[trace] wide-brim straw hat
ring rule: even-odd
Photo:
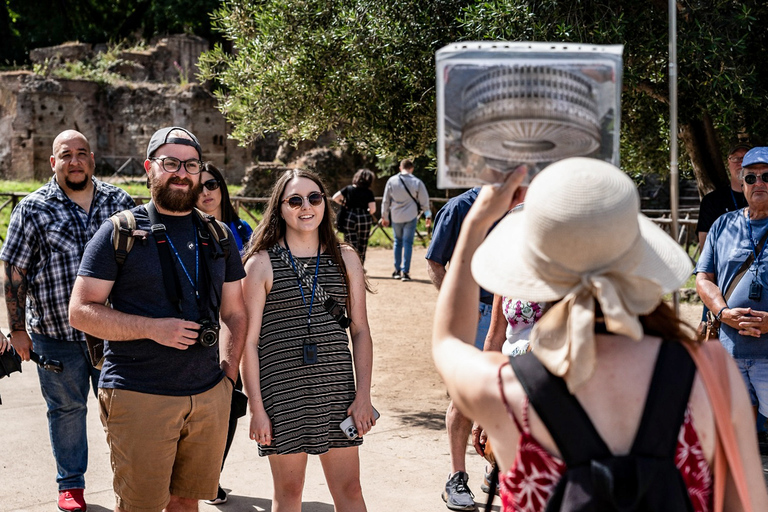
[[[640,201],[636,186],[628,176],[610,163],[590,158],[569,158],[554,163],[543,170],[529,186],[522,211],[511,213],[501,220],[477,250],[472,262],[472,273],[479,285],[493,293],[513,298],[542,302],[553,302],[568,297],[567,311],[543,317],[560,315],[561,322],[572,321],[567,330],[560,329],[549,320],[548,330],[550,338],[543,338],[541,320],[532,337],[532,347],[552,372],[562,376],[574,371],[573,362],[584,359],[582,342],[573,334],[579,331],[589,338],[588,330],[593,333],[594,313],[590,319],[583,316],[584,308],[594,310],[594,298],[600,303],[609,330],[638,339],[643,335],[637,316],[648,314],[658,306],[664,294],[679,288],[692,273],[691,259],[680,245],[639,211]],[[592,368],[579,369],[575,382],[580,383],[591,374]],[[570,340],[557,340],[555,336],[577,338],[576,346],[570,346]],[[587,352],[594,354],[594,347],[587,347]],[[544,354],[554,350],[557,356]],[[573,324],[573,316],[580,320]]]

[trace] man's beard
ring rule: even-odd
[[[192,211],[202,190],[202,183],[195,184],[188,178],[180,178],[177,176],[172,176],[163,184],[159,176],[155,175],[150,175],[150,186],[153,198],[157,206],[170,212],[183,213]],[[172,189],[170,184],[186,184],[189,188],[186,192],[178,189]]]
[[[86,178],[79,182],[75,182],[71,181],[68,177],[65,177],[65,184],[68,189],[74,191],[80,191],[85,189],[89,183],[90,179],[86,176]]]

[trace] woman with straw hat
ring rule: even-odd
[[[572,445],[555,438],[531,404],[541,390],[523,383],[504,354],[478,351],[472,344],[476,315],[471,314],[479,284],[493,293],[553,304],[536,325],[531,336],[532,355],[518,357],[544,368],[584,414],[613,457],[629,454],[640,428],[650,387],[667,391],[676,388],[658,383],[655,368],[684,342],[691,343],[692,332],[662,300],[663,295],[677,289],[691,274],[690,259],[678,244],[639,212],[639,198],[633,181],[610,163],[584,158],[571,158],[554,163],[540,173],[527,192],[524,210],[505,217],[483,242],[483,235],[501,214],[522,181],[524,172],[512,173],[501,185],[485,187],[463,224],[453,263],[443,284],[437,304],[433,336],[433,358],[451,396],[463,412],[485,427],[499,465],[503,511],[543,511],[568,468],[563,461],[563,448],[570,452]],[[679,420],[671,434],[675,465],[691,502],[679,508],[666,504],[654,510],[712,510],[712,471],[716,436],[713,409],[701,378],[692,368]],[[745,470],[752,510],[768,510],[768,503],[753,426],[748,420],[735,423],[737,445]],[[728,360],[728,378],[732,418],[750,417],[750,404],[736,366]],[[728,510],[742,510],[732,484],[725,488],[725,504]],[[653,435],[670,435],[658,428]],[[666,480],[676,485],[679,476]],[[651,494],[663,491],[654,485]]]

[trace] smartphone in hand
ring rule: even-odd
[[[352,416],[348,416],[344,421],[340,423],[340,427],[342,431],[350,440],[356,439],[358,436],[358,432],[354,423]],[[374,419],[378,420],[380,416],[379,412],[373,407]]]

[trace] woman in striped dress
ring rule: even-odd
[[[370,396],[372,361],[372,344],[365,305],[366,283],[360,258],[352,247],[339,243],[335,236],[332,215],[323,185],[316,174],[302,170],[288,170],[280,177],[274,187],[262,221],[244,258],[247,276],[243,281],[244,295],[250,316],[241,373],[250,408],[250,437],[258,443],[259,456],[268,456],[274,483],[273,512],[300,511],[308,453],[319,455],[336,510],[366,511],[359,480],[358,446],[363,442],[360,437],[350,440],[338,425],[348,416],[352,416],[357,431],[362,437],[376,423]],[[351,354],[347,332],[325,308],[318,295],[324,292],[346,307],[352,344]],[[305,280],[299,279],[296,270],[302,267],[307,275]]]

